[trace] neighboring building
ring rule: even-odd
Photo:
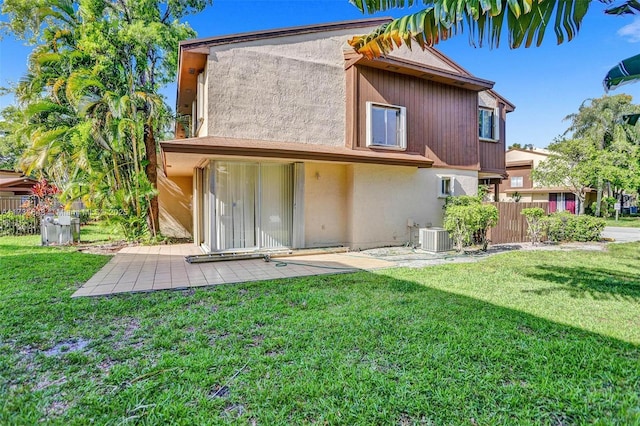
[[[10,170],[0,170],[0,197],[18,196],[25,195],[32,195],[32,187],[38,182],[35,180],[25,176],[22,172],[18,172]]]
[[[16,211],[20,209],[22,205],[32,193],[32,187],[38,182],[35,180],[25,176],[23,173],[10,170],[0,170],[0,213],[8,211]]]
[[[410,240],[411,226],[442,225],[444,199],[449,195],[475,194],[479,183],[497,186],[505,174],[505,119],[514,106],[492,90],[493,82],[474,77],[435,49],[410,51],[405,48],[383,58],[372,61],[354,52],[346,42],[352,36],[368,32],[388,19],[371,19],[358,21],[289,28],[185,41],[180,44],[178,78],[177,111],[183,118],[176,126],[176,140],[161,142],[164,171],[159,183],[162,233],[169,235],[191,237],[207,251],[286,247],[295,248],[348,246],[353,249],[403,244]]]
[[[551,154],[548,150],[537,148],[532,149],[511,149],[506,152],[506,162],[507,176],[500,185],[499,194],[500,201],[543,202],[548,202],[548,212],[568,211],[574,214],[579,210],[576,197],[569,187],[546,187],[535,183],[532,178],[532,170],[536,168],[540,162],[547,158]],[[590,204],[591,198],[587,193],[587,204]]]

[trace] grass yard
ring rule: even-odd
[[[616,222],[615,217],[606,219],[606,226],[623,227],[631,227],[640,228],[640,216],[634,216],[632,217],[620,217]]]
[[[162,292],[93,299],[69,299],[74,291],[109,259],[105,257],[52,248],[31,247],[21,238],[0,238],[0,424],[33,424],[42,421],[53,424],[224,424],[429,424],[640,424],[640,244],[612,245],[610,253],[582,252],[511,252],[473,264],[454,264],[417,270],[402,269],[230,285],[187,291]]]

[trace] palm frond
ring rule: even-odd
[[[425,0],[426,9],[392,21],[377,28],[369,34],[352,38],[349,43],[357,52],[371,58],[383,55],[404,44],[410,48],[414,42],[424,49],[450,37],[468,31],[471,44],[482,46],[498,47],[505,32],[508,36],[508,43],[511,48],[540,46],[549,27],[553,28],[558,44],[572,40],[578,32],[583,19],[589,8],[590,1],[560,0],[553,1],[547,0]],[[385,10],[381,7],[391,6],[396,2],[368,0],[363,3],[367,10]]]
[[[615,15],[619,15],[636,14],[640,13],[640,2],[636,0],[627,0],[622,4],[608,8],[605,11],[606,14]],[[606,3],[611,3],[611,0],[600,0]]]

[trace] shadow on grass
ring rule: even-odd
[[[1,349],[11,362],[0,363],[0,373],[11,378],[14,389],[0,395],[6,402],[0,413],[0,424],[37,423],[62,393],[79,395],[51,420],[58,423],[121,422],[129,413],[122,407],[132,407],[151,424],[171,421],[184,424],[229,423],[301,424],[306,423],[351,424],[582,424],[604,419],[631,425],[638,419],[637,375],[640,347],[475,299],[431,288],[389,275],[362,272],[224,285],[188,291],[165,291],[91,299],[69,299],[69,286],[101,267],[100,257],[82,254],[39,253],[15,256],[4,265],[32,265],[15,276],[0,269],[0,278],[14,282],[0,288],[0,341],[11,342]],[[89,341],[81,356],[72,353],[53,359],[42,354],[62,342]],[[37,389],[47,377],[65,377],[67,381]],[[212,390],[227,386],[228,395],[211,397]],[[116,384],[116,391],[104,394],[105,385]],[[82,393],[74,388],[82,380]],[[233,412],[229,405],[244,407]]]
[[[597,300],[617,300],[640,301],[640,275],[622,272],[618,270],[601,268],[595,268],[587,266],[579,267],[562,267],[541,265],[536,268],[535,272],[526,273],[527,277],[560,285],[547,288],[522,291],[542,295],[546,295],[558,292],[568,293],[572,297],[579,298],[590,297]]]

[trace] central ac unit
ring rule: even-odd
[[[421,228],[419,231],[419,247],[424,250],[432,252],[440,252],[452,250],[452,242],[447,231],[442,228]]]

